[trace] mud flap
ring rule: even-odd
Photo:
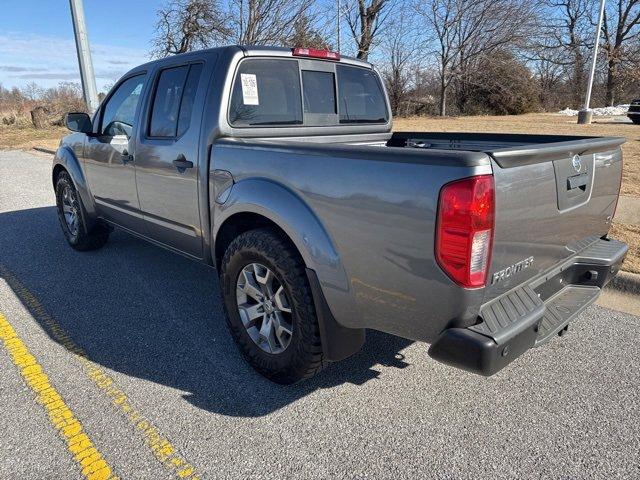
[[[315,271],[306,267],[306,272],[311,288],[317,315],[322,343],[324,358],[330,361],[340,361],[350,356],[359,351],[365,341],[366,336],[365,329],[355,329],[347,328],[339,324],[333,316],[328,306]]]

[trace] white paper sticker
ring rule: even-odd
[[[256,74],[246,74],[242,73],[241,78],[243,98],[243,103],[246,105],[259,105],[259,99],[258,92]]]

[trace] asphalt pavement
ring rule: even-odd
[[[487,379],[438,364],[427,356],[427,345],[371,331],[364,349],[354,357],[332,365],[311,381],[288,387],[276,385],[259,376],[245,363],[226,330],[214,270],[117,231],[100,251],[80,253],[67,247],[59,228],[50,176],[51,156],[5,151],[0,153],[0,479],[108,477],[113,474],[123,479],[203,478],[436,478],[440,479],[527,478],[640,478],[640,318],[594,305],[571,324],[568,334],[526,354],[497,375]]]

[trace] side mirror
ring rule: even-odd
[[[73,112],[71,113],[67,113],[65,117],[65,124],[68,129],[72,131],[77,132],[88,134],[91,134],[93,129],[92,122],[88,114],[81,112]]]

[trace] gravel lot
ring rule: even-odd
[[[113,471],[122,479],[175,478],[185,465],[193,466],[187,478],[573,478],[640,478],[640,318],[594,306],[571,325],[569,334],[527,354],[496,376],[486,379],[437,364],[427,356],[427,346],[371,331],[365,349],[349,360],[335,364],[313,380],[291,387],[276,386],[254,373],[243,361],[226,330],[213,270],[115,231],[105,249],[89,253],[76,253],[65,244],[57,222],[50,179],[50,157],[0,150],[0,311],[29,349]],[[78,465],[5,349],[0,347],[0,478],[82,478]],[[112,393],[115,387],[127,400],[119,404]]]

